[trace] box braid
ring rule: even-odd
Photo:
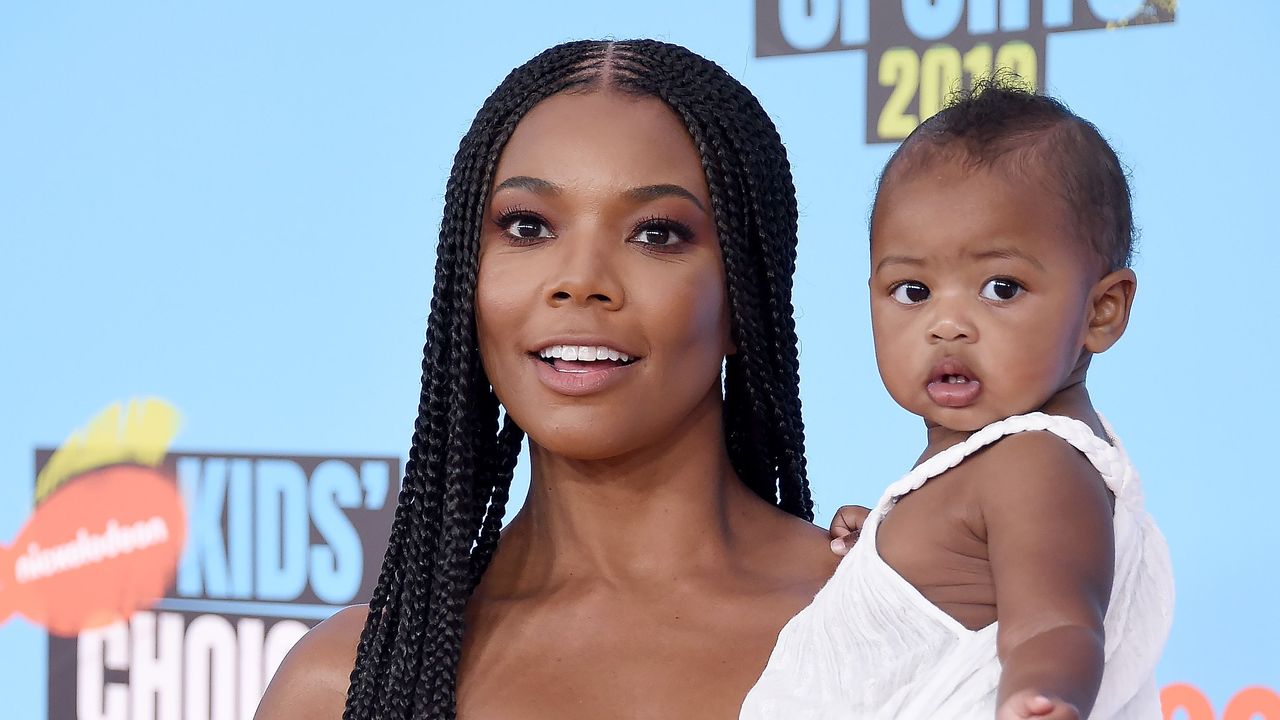
[[[391,535],[351,675],[344,720],[454,718],[457,668],[461,651],[465,605],[496,548],[523,431],[501,409],[479,360],[475,321],[475,288],[485,207],[499,155],[521,118],[536,104],[557,93],[613,90],[661,99],[683,120],[701,156],[724,260],[734,353],[727,360],[724,384],[726,445],[735,471],[751,490],[790,513],[812,521],[812,502],[807,481],[799,389],[798,357],[791,296],[796,253],[797,209],[788,159],[774,125],[751,93],[716,64],[676,45],[642,40],[570,42],[551,48],[510,73],[483,105],[461,143],[447,184],[423,363],[419,408]]]

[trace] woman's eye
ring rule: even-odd
[[[506,234],[516,239],[523,240],[530,240],[553,237],[551,231],[543,221],[531,215],[518,215],[503,219],[501,223]]]
[[[988,281],[981,289],[980,294],[985,299],[996,301],[1007,301],[1012,299],[1025,290],[1017,281],[1003,278],[997,278]]]
[[[650,222],[640,226],[630,240],[646,245],[657,247],[672,247],[688,240],[692,233],[681,226],[671,223],[660,223]]]
[[[891,295],[894,300],[902,304],[911,305],[919,303],[928,299],[930,295],[928,287],[921,283],[912,281],[908,281],[897,284],[892,290]]]

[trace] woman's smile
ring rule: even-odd
[[[603,342],[593,338],[569,338],[548,343],[535,353],[529,353],[540,381],[555,393],[570,396],[581,396],[605,391],[633,375],[631,371],[643,358],[618,349],[618,343]]]

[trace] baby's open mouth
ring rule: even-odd
[[[978,398],[982,389],[981,383],[976,376],[965,364],[954,358],[946,358],[936,365],[930,375],[925,388],[927,394],[933,402],[944,407],[961,408],[973,404]]]

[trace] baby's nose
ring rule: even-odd
[[[965,341],[972,341],[976,339],[976,332],[971,323],[951,313],[940,315],[931,326],[929,330],[931,341],[938,342]]]

